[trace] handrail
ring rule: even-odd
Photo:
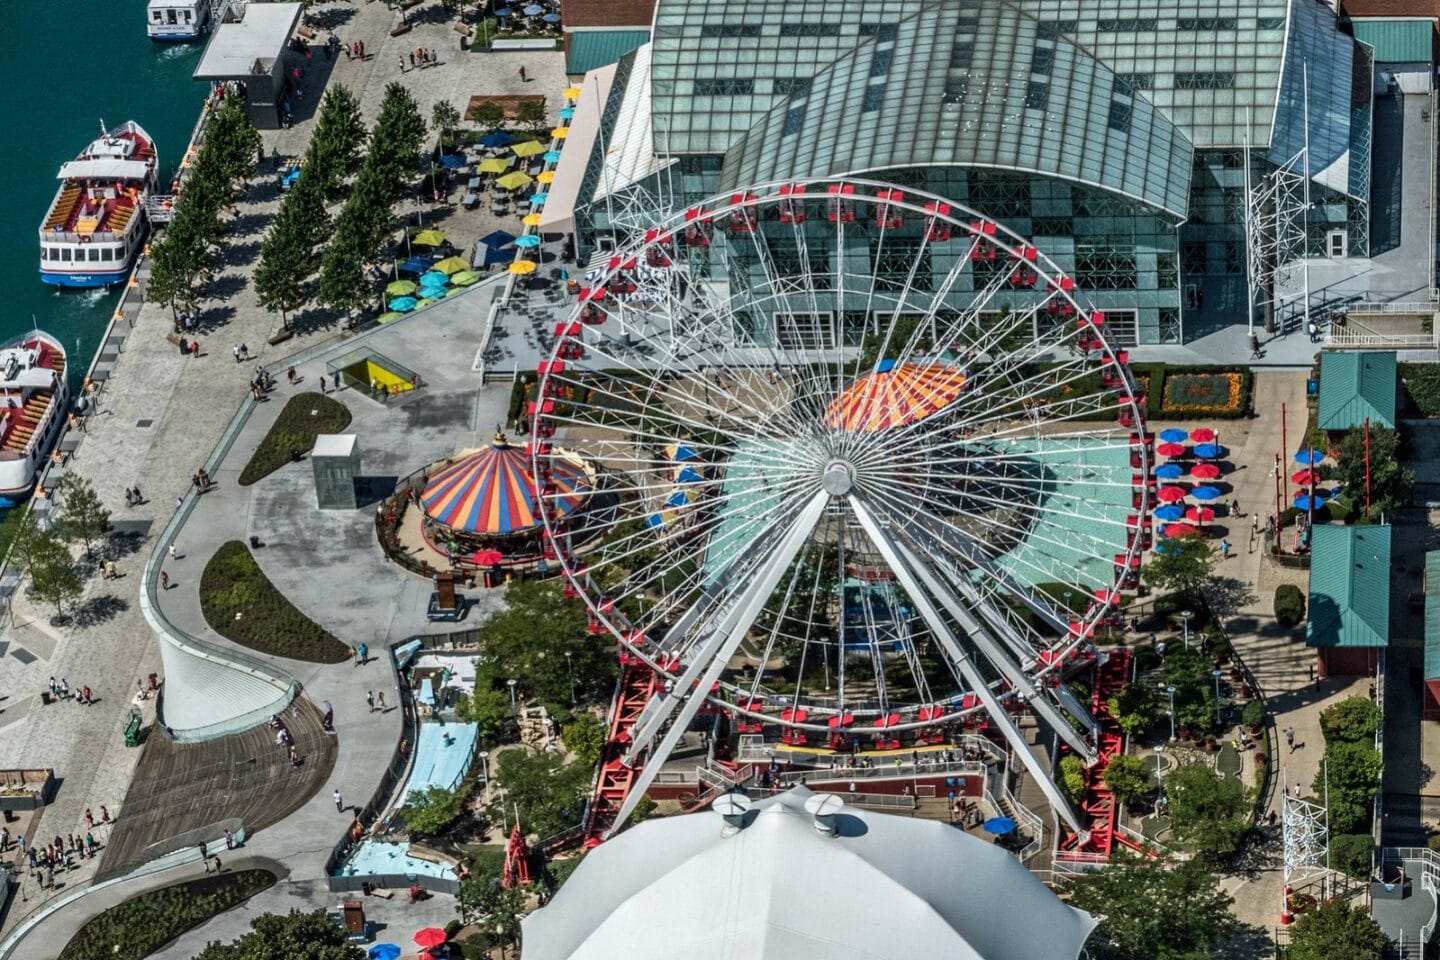
[[[926,764],[907,760],[898,765],[889,763],[871,767],[820,767],[788,771],[780,774],[779,781],[784,784],[844,782],[854,780],[909,779],[959,774],[985,776],[990,768],[984,762],[963,760]]]
[[[1232,662],[1252,691],[1252,698],[1260,702],[1263,708],[1266,761],[1265,780],[1257,792],[1251,822],[1258,822],[1268,809],[1278,778],[1277,752],[1279,739],[1275,718],[1260,684],[1232,641],[1220,618],[1216,613],[1207,595],[1201,592],[1201,600],[1205,605],[1210,621],[1219,633],[1229,652]]]

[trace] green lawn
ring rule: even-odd
[[[298,610],[267,579],[248,549],[241,541],[230,541],[220,547],[205,566],[200,582],[200,599],[205,620],[217,632],[236,643],[267,654],[318,663],[339,663],[350,657],[350,648]]]
[[[262,869],[214,874],[140,894],[105,911],[87,922],[69,941],[59,955],[60,960],[141,960],[177,937],[273,885],[277,879],[273,873]]]
[[[242,485],[253,484],[293,460],[296,454],[303,454],[312,450],[317,435],[338,433],[347,428],[351,421],[351,413],[342,403],[314,392],[296,394],[288,401],[244,468],[238,481]]]

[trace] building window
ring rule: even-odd
[[[1195,89],[1199,90],[1222,89],[1233,89],[1235,78],[1233,73],[1227,72],[1211,71],[1213,72],[1193,72],[1175,73],[1174,80],[1176,89]]]
[[[1180,310],[1163,308],[1159,312],[1159,339],[1162,344],[1177,344],[1181,342]]]
[[[759,24],[708,24],[701,27],[701,37],[710,38],[757,37],[761,35],[761,28]]]
[[[791,23],[780,25],[780,36],[785,37],[815,37],[838,36],[840,32],[840,25],[836,23]]]
[[[1179,279],[1177,268],[1177,258],[1175,254],[1163,253],[1157,255],[1157,288],[1164,290],[1174,290],[1178,288]]]
[[[909,278],[913,289],[928,290],[933,286],[929,247],[924,245],[917,239],[888,236],[876,256],[875,273],[878,286],[898,289],[903,288]]]
[[[1097,21],[1097,27],[1100,32],[1143,32],[1156,30],[1157,20],[1153,18],[1104,18]]]
[[[872,112],[879,109],[884,100],[885,90],[884,83],[867,86],[865,90],[861,111],[863,113]]]
[[[1257,28],[1261,30],[1269,30],[1282,29],[1285,25],[1285,17],[1262,17],[1257,19]]]
[[[1054,56],[1054,50],[1046,47],[1035,47],[1032,56],[1031,70],[1032,74],[1049,75]]]
[[[1231,30],[1236,29],[1237,23],[1236,17],[1179,17],[1176,22],[1177,30],[1186,31],[1198,31]]]
[[[1193,241],[1182,244],[1182,259],[1185,276],[1199,276],[1205,273],[1207,259],[1205,242],[1201,241]]]
[[[698,95],[732,95],[753,93],[754,82],[750,79],[727,78],[726,79],[694,80],[693,94]]]
[[[972,42],[957,42],[952,47],[949,65],[950,69],[969,69],[972,63],[974,47]]]
[[[793,108],[788,111],[785,117],[783,128],[783,135],[790,135],[798,133],[802,129],[806,112],[806,106],[802,105]]]
[[[834,345],[834,327],[833,316],[828,313],[775,313],[774,317],[775,331],[775,341],[782,349],[831,349]]]
[[[1108,124],[1110,129],[1121,132],[1126,132],[1130,129],[1131,113],[1131,108],[1128,104],[1118,101],[1111,101],[1109,110]]]
[[[1027,89],[1026,102],[1027,109],[1045,109],[1048,98],[1048,85],[1044,83],[1030,82]]]
[[[1141,73],[1132,73],[1116,74],[1114,89],[1117,94],[1132,96],[1135,91],[1152,89],[1153,75],[1147,72]]]
[[[859,28],[859,34],[866,37],[873,36],[882,42],[895,39],[898,34],[898,28],[896,24],[890,23],[860,23]]]
[[[893,50],[877,50],[872,57],[870,68],[870,75],[873,77],[879,77],[887,75],[890,68],[893,57]]]
[[[1076,31],[1078,24],[1077,20],[1072,19],[1054,20],[1039,24],[1038,34],[1040,38],[1052,40],[1061,35],[1072,34]]]
[[[772,89],[775,94],[802,95],[809,93],[812,78],[790,77],[780,77],[774,79],[772,83]]]

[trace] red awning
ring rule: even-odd
[[[1198,479],[1209,480],[1217,479],[1221,473],[1221,469],[1218,464],[1211,462],[1203,462],[1195,465],[1190,471],[1192,475]]]

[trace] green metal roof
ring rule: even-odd
[[[1424,622],[1425,632],[1424,663],[1425,680],[1440,679],[1440,551],[1429,551],[1426,555],[1424,582],[1425,602]]]
[[[1382,18],[1352,18],[1353,33],[1356,39],[1374,46],[1376,63],[1431,63],[1433,56],[1434,19],[1425,18],[1386,17]]]
[[[1397,381],[1396,352],[1357,352],[1341,351],[1322,353],[1320,370],[1320,391],[1317,424],[1323,430],[1345,430],[1363,425],[1368,417],[1372,425],[1393,428],[1395,424]]]
[[[1313,528],[1309,603],[1306,644],[1311,647],[1385,647],[1388,643],[1390,585],[1391,528],[1387,526],[1343,526],[1321,525]]]
[[[636,49],[649,41],[649,31],[645,29],[630,29],[626,30],[576,30],[570,34],[566,63],[566,74],[579,74],[617,62],[623,55]]]

